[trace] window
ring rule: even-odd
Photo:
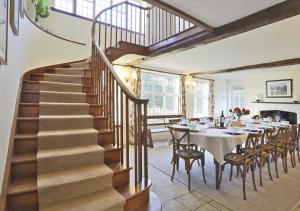
[[[196,80],[195,82],[194,95],[195,93],[194,111],[194,116],[197,117],[207,117],[208,115],[208,103],[209,89],[209,85],[208,81]]]
[[[54,8],[80,16],[92,19],[100,12],[106,8],[124,1],[125,0],[54,0]],[[101,16],[101,22],[109,24],[112,23],[113,26],[124,28],[126,27],[126,8],[123,4],[123,6],[116,7],[112,12],[108,12]],[[140,22],[143,23],[144,21],[144,12],[143,10],[140,19],[140,10],[134,7],[128,7],[127,24],[128,22],[128,30],[141,33],[144,32],[143,24],[140,30]],[[141,5],[135,0],[128,0],[128,2],[138,5]]]
[[[172,75],[168,74],[161,74],[153,73],[142,71],[141,78],[141,97],[144,98],[149,99],[148,108],[148,113],[152,115],[165,114],[179,114],[180,90],[180,80],[179,76]]]
[[[237,107],[244,108],[244,87],[238,86],[234,87],[232,87],[231,92],[231,107],[233,108]]]

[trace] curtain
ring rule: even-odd
[[[215,81],[211,80],[209,82],[209,90],[208,105],[208,111],[209,117],[213,117],[214,115],[215,100],[214,87],[214,82]]]
[[[180,80],[181,84],[180,82],[181,98],[180,96],[181,104],[180,102],[181,110],[181,114],[185,116],[186,116],[186,91],[185,84],[186,86],[185,80],[186,82],[186,76],[182,76],[184,75],[180,76]]]

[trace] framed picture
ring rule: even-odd
[[[10,23],[13,31],[15,35],[18,35],[19,31],[19,0],[11,0],[10,11]]]
[[[0,64],[6,64],[7,62],[7,56],[8,30],[8,0],[0,0]]]
[[[291,79],[283,79],[281,80],[276,80],[266,81],[266,94],[267,98],[292,98],[293,96],[293,80]]]

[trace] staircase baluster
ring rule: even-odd
[[[117,83],[116,84],[116,88],[115,103],[115,108],[114,113],[116,113],[115,120],[116,120],[115,125],[116,125],[116,129],[117,133],[116,131],[117,147],[121,146],[118,144],[120,143],[119,140],[119,128],[120,130],[119,125],[120,125],[119,120],[119,87]]]
[[[146,10],[143,11],[144,17],[144,22],[143,33],[144,31],[143,36],[143,46],[146,46]]]
[[[121,23],[121,27],[119,28],[121,28],[120,41],[124,40],[123,39],[123,5],[121,5],[121,21],[120,19]]]
[[[110,34],[109,38],[110,36],[109,40],[110,38],[109,43],[109,47],[113,46],[112,45],[112,28],[113,22],[112,24],[113,18],[112,20],[113,14],[113,10],[114,12],[113,8],[110,13]]]
[[[134,167],[135,177],[135,183],[139,182],[138,181],[138,151],[137,153],[138,149],[138,145],[137,128],[137,113],[136,113],[137,111],[136,106],[137,108],[137,104],[134,104],[134,124],[133,122],[134,126],[133,128],[134,130],[133,136],[134,144],[134,165],[135,169]]]
[[[139,22],[140,23],[139,26],[139,37],[138,35],[139,39],[139,45],[141,45],[141,41],[142,33],[141,29],[142,25],[142,20],[143,22],[142,15],[142,11],[143,10],[139,9],[140,13]]]
[[[142,105],[141,104],[137,104],[138,111],[137,120],[137,135],[138,153],[138,182],[141,182],[142,180],[142,164],[143,160],[142,153],[142,134],[141,113],[141,109]]]
[[[125,109],[126,107],[125,115],[126,115],[125,119],[126,123],[125,122],[126,136],[125,142],[126,144],[126,168],[129,168],[129,126],[130,128],[129,123],[129,102],[128,102],[129,100],[127,94],[126,96],[126,100],[125,103],[126,101]]]
[[[144,155],[144,169],[145,185],[149,184],[148,183],[148,153],[147,136],[148,131],[147,124],[147,103],[144,103],[143,105],[144,107],[143,112],[143,139]]]
[[[118,15],[119,11],[118,13],[118,7],[116,7],[116,19],[115,34],[115,46],[118,47],[117,44],[118,42],[117,41],[119,28],[118,23]]]
[[[104,48],[106,51],[107,43],[107,10],[105,13],[105,33],[104,44]]]
[[[132,5],[130,5],[130,12],[131,20],[130,18],[131,22],[130,24],[130,28],[129,33],[130,31],[129,35],[130,33],[130,43],[132,43],[132,38],[133,24],[133,16],[132,9]]]
[[[123,140],[124,136],[123,129],[123,124],[124,122],[123,115],[124,117],[123,112],[123,92],[121,88],[120,93],[120,114],[121,112],[120,116],[121,120],[120,121],[121,125],[120,123],[120,128],[121,144],[120,142],[121,148],[121,163],[123,166],[124,160],[124,152],[123,148],[124,144]]]
[[[125,36],[125,40],[127,43],[128,39],[127,38],[128,34],[127,36],[128,32],[128,17],[127,19],[128,15],[128,4],[126,4],[126,18],[125,16],[126,24],[126,29],[125,33],[126,31]]]
[[[114,145],[116,145],[115,132],[115,83],[114,83],[115,81],[112,75],[113,74],[109,74],[111,75],[111,126],[110,126],[113,131],[113,141]]]
[[[158,8],[158,40],[156,41],[160,41],[161,39],[161,10],[162,9]]]

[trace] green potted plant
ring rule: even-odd
[[[44,18],[48,17],[49,16],[48,5],[48,0],[32,0],[33,5],[34,3],[36,14],[35,21],[38,22],[39,17]]]

